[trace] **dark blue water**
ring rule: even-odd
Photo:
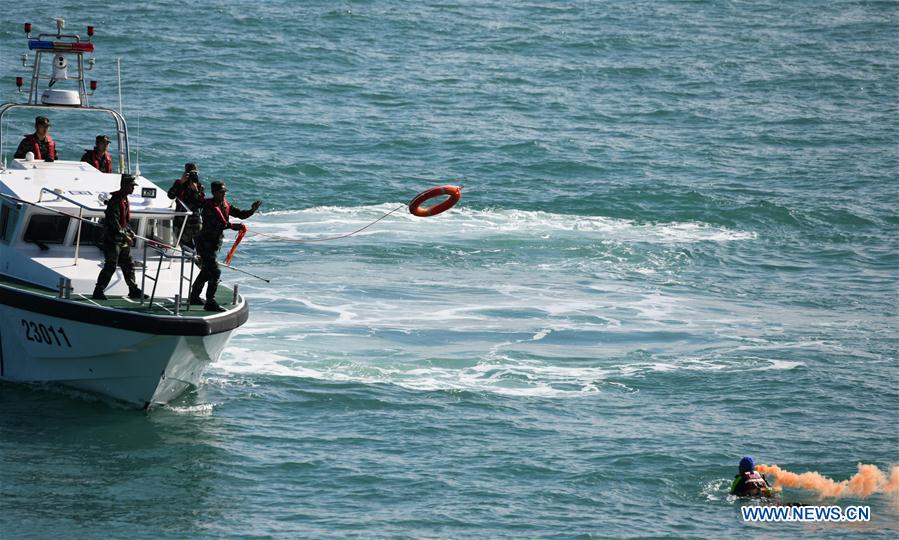
[[[251,231],[308,239],[357,229],[434,184],[463,184],[463,202],[444,215],[423,220],[401,212],[349,240],[299,245],[250,235],[233,263],[272,280],[271,285],[229,273],[252,303],[252,315],[200,389],[169,408],[143,415],[69,393],[0,385],[0,533],[5,537],[605,537],[616,536],[719,537],[741,534],[826,537],[897,535],[899,510],[886,495],[835,502],[871,505],[873,520],[865,525],[744,524],[727,488],[743,453],[797,472],[817,470],[840,481],[854,473],[858,462],[895,465],[899,446],[897,342],[899,153],[897,4],[893,2],[362,2],[148,2],[98,6],[72,2],[9,5],[0,19],[3,100],[14,99],[24,20],[49,30],[52,16],[66,16],[68,29],[96,24],[98,91],[92,103],[116,107],[114,58],[123,57],[125,110],[143,174],[166,185],[188,160],[198,163],[204,180],[225,179],[238,206],[262,197],[265,213],[250,220]],[[75,115],[59,115],[53,127],[63,158],[77,158],[99,126],[78,125]],[[816,504],[815,494],[787,489],[784,499]],[[9,126],[27,133],[27,116]]]

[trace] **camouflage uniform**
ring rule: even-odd
[[[201,214],[205,199],[203,185],[197,180],[197,191],[190,187],[191,180],[181,181],[177,179],[167,193],[169,198],[173,200],[177,198],[193,213],[186,217],[186,225],[184,217],[179,216],[174,219],[174,232],[176,236],[180,233],[183,223],[184,227],[180,242],[181,245],[194,248],[194,239],[200,231],[202,226]],[[184,208],[180,205],[176,205],[176,211],[183,212]]]
[[[195,238],[197,255],[200,259],[201,270],[192,288],[192,299],[198,298],[204,286],[208,283],[207,294],[207,303],[214,301],[221,273],[217,259],[217,251],[222,248],[224,230],[232,228],[228,217],[232,216],[242,219],[246,219],[253,215],[254,210],[242,210],[224,201],[221,205],[217,205],[213,199],[207,199],[202,210],[202,228],[200,232]]]
[[[127,196],[120,191],[112,192],[105,212],[103,246],[105,257],[104,265],[98,277],[96,288],[101,291],[105,289],[115,272],[116,266],[121,267],[126,282],[130,291],[137,288],[133,261],[130,252],[130,246],[128,242],[128,235],[132,232],[129,224],[130,216],[130,208]]]

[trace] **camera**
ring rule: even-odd
[[[199,180],[198,173],[195,171],[190,171],[188,175],[188,180],[192,182],[198,182]]]

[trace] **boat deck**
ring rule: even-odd
[[[109,295],[107,300],[93,300],[90,294],[82,294],[73,292],[69,301],[129,312],[160,315],[175,315],[175,304],[174,297],[157,297],[153,299],[152,309],[147,298],[141,305],[140,300],[131,299],[126,296],[117,296]],[[49,298],[61,300],[57,291],[0,275],[0,285],[4,285]],[[179,315],[183,317],[206,317],[220,312],[206,311],[203,306],[192,305],[188,307],[186,299],[182,299]],[[233,304],[233,289],[220,286],[216,295],[216,301],[224,308],[229,311],[238,307]]]

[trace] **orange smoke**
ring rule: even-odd
[[[866,497],[876,493],[885,493],[899,499],[899,466],[892,466],[889,477],[874,465],[858,463],[858,472],[849,479],[837,482],[816,472],[807,472],[800,474],[793,473],[785,470],[776,465],[757,465],[756,470],[763,474],[772,474],[775,478],[775,487],[786,487],[806,489],[818,492],[822,497],[836,497],[851,496]]]

